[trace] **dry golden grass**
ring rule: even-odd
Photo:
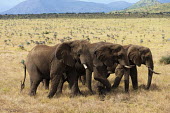
[[[120,113],[170,113],[170,65],[163,65],[158,63],[161,56],[170,55],[170,42],[165,42],[166,39],[170,38],[170,18],[155,18],[141,19],[137,19],[41,19],[5,20],[0,20],[0,62],[1,66],[0,71],[0,112],[4,113],[13,112],[25,113],[29,112],[31,113],[54,112],[61,113],[66,112],[71,113],[76,112],[99,113]],[[149,47],[152,51],[155,65],[155,71],[163,73],[160,75],[153,75],[153,82],[149,91],[144,90],[143,86],[147,83],[147,70],[144,65],[138,68],[139,74],[138,78],[139,82],[139,90],[134,92],[130,83],[130,94],[125,94],[124,92],[123,81],[117,90],[106,95],[105,101],[101,101],[97,95],[88,95],[86,97],[80,96],[73,98],[69,98],[70,91],[65,83],[63,95],[57,96],[51,99],[47,98],[48,91],[44,90],[41,84],[38,89],[36,97],[28,97],[29,87],[29,77],[27,74],[26,86],[22,93],[20,93],[20,81],[23,80],[24,71],[20,62],[21,60],[25,58],[28,53],[36,44],[26,45],[26,41],[30,42],[32,40],[43,41],[47,37],[49,37],[48,45],[53,45],[61,42],[57,40],[68,36],[73,37],[73,40],[78,39],[84,39],[89,38],[91,42],[105,41],[122,44],[122,39],[124,44],[137,44]],[[88,89],[80,84],[80,88],[86,95]],[[25,50],[21,50],[17,45],[24,44]],[[114,74],[109,77],[110,82],[113,83],[114,78]],[[53,39],[54,32],[57,32],[57,39]],[[49,32],[43,36],[42,32]],[[139,43],[142,38],[143,43]],[[7,39],[7,43],[3,41]],[[93,85],[96,83],[93,80]],[[164,40],[161,38],[164,37]],[[93,87],[94,91],[95,87]]]

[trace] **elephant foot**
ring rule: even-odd
[[[119,87],[115,85],[114,85],[110,88],[113,89],[113,90],[117,88]]]
[[[85,96],[81,93],[75,93],[77,94],[72,94],[71,93],[70,98],[74,98],[74,97],[82,95],[80,96]]]
[[[145,90],[149,90],[150,87],[145,87]]]
[[[36,92],[34,91],[32,91],[28,94],[31,96],[35,96],[36,94]]]
[[[99,95],[99,97],[100,101],[104,101],[105,100],[105,96],[107,95]]]
[[[47,97],[50,98],[52,98],[55,94],[56,93],[50,92]]]
[[[62,91],[59,91],[54,94],[57,96],[58,96],[62,95]]]
[[[94,92],[92,91],[90,91],[90,95],[94,95]]]
[[[138,89],[138,86],[134,86],[133,89],[136,90]]]
[[[98,86],[97,90],[98,90],[99,95],[106,95],[107,90],[105,90],[107,89],[102,86]]]
[[[70,98],[72,98],[76,96],[84,96],[84,94],[80,91],[72,93],[71,94]]]

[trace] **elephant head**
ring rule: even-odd
[[[161,74],[154,71],[152,70],[154,70],[154,66],[153,61],[152,54],[149,48],[141,46],[140,45],[139,50],[141,56],[141,60],[142,64],[146,65],[146,66],[148,69],[148,80],[147,87],[145,88],[149,89],[151,84],[153,72],[155,74]]]
[[[105,65],[109,67],[113,66],[115,62],[116,63],[117,63],[127,68],[130,68],[129,63],[129,61],[125,50],[121,45],[117,44],[114,44],[108,43],[104,45],[99,48],[96,49],[94,53],[96,56],[96,60],[94,61],[94,65],[100,66],[104,64]]]
[[[128,50],[125,45],[124,47],[127,49],[127,55],[131,63],[132,63],[138,66],[141,66],[142,63],[140,51],[139,52],[138,46],[134,45],[128,45]]]
[[[89,42],[84,40],[77,40],[75,41],[65,42],[59,45],[56,49],[55,54],[58,60],[62,60],[62,62],[69,66],[73,67],[74,66],[75,66],[76,61],[81,62],[79,63],[83,64],[84,68],[87,69],[85,68],[90,68],[91,70],[92,66],[91,68],[91,64],[90,62],[92,58],[91,57],[88,47]]]
[[[152,78],[153,73],[158,74],[160,74],[154,71],[153,72],[154,66],[153,61],[152,54],[149,48],[141,46],[135,45],[130,45],[129,49],[128,47],[128,52],[127,52],[129,60],[134,64],[138,66],[141,66],[141,64],[147,65],[146,66],[148,69],[148,79],[147,88],[148,90],[151,84]]]
[[[88,48],[90,43],[88,41],[84,40],[74,40],[76,41],[65,42],[58,46],[56,50],[56,55],[57,59],[61,60],[64,63],[69,66],[73,67],[78,61],[83,66],[86,72],[86,79],[89,90],[92,92],[91,85],[92,70],[93,70],[92,58],[90,54],[89,48]]]
[[[106,65],[107,67],[111,67],[115,64],[113,63],[117,63],[123,66],[125,70],[125,91],[128,92],[129,86],[129,68],[131,68],[131,65],[130,67],[129,62],[126,51],[125,50],[122,46],[118,44],[106,43],[105,45],[101,46],[101,47],[96,49],[94,53],[95,54],[95,58],[93,62],[94,64],[94,66],[99,66]]]

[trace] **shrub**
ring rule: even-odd
[[[168,56],[162,56],[161,60],[160,58],[160,63],[169,64],[170,64],[170,55]]]
[[[25,45],[19,45],[18,47],[23,50],[25,49],[24,46]]]

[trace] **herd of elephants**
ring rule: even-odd
[[[49,84],[51,81],[51,86],[49,91],[48,98],[52,98],[56,93],[61,93],[64,82],[67,81],[71,90],[71,96],[82,94],[79,88],[78,83],[79,78],[88,88],[90,94],[93,94],[92,85],[92,74],[93,72],[94,78],[97,82],[97,90],[99,94],[103,91],[109,92],[113,89],[117,88],[124,74],[124,82],[125,92],[129,92],[129,75],[132,81],[133,89],[138,89],[137,66],[141,66],[143,63],[148,69],[148,81],[145,89],[149,89],[151,84],[152,78],[153,73],[160,74],[154,71],[154,67],[152,55],[151,51],[149,48],[137,45],[131,45],[133,44],[125,45],[115,44],[107,42],[103,42],[91,43],[85,40],[77,40],[73,41],[70,41],[61,43],[54,46],[40,45],[35,46],[29,53],[25,61],[23,62],[25,71],[24,80],[21,84],[21,91],[23,90],[25,85],[26,71],[27,70],[30,76],[30,88],[29,95],[32,96],[36,95],[36,91],[38,86],[39,86],[40,82],[43,82],[46,89],[49,89]],[[111,73],[115,73],[116,77],[112,86],[108,79],[107,79]]]

